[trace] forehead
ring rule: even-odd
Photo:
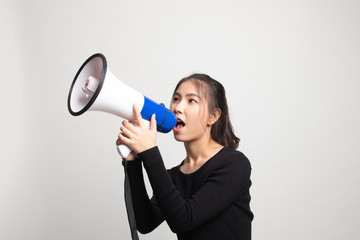
[[[175,94],[179,94],[183,95],[190,94],[194,94],[199,95],[199,90],[196,85],[194,81],[190,80],[184,82],[176,89]]]
[[[176,90],[175,93],[183,95],[190,94],[196,95],[200,98],[203,98],[204,100],[208,98],[208,85],[199,80],[195,79],[189,79],[180,84]]]

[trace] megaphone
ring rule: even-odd
[[[67,105],[70,113],[74,116],[78,116],[88,111],[100,111],[112,114],[128,120],[134,120],[135,116],[133,112],[133,105],[136,104],[141,111],[142,118],[149,121],[152,115],[156,113],[157,130],[161,132],[166,133],[172,130],[176,124],[177,120],[174,114],[162,104],[159,104],[133,89],[128,86],[115,77],[108,68],[106,59],[104,55],[100,53],[96,53],[88,58],[82,65],[75,76],[69,92]],[[126,145],[119,145],[118,150],[119,154],[125,159],[131,150]]]

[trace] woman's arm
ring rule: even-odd
[[[126,162],[126,170],[128,174],[132,198],[133,207],[136,221],[137,229],[141,234],[149,233],[162,223],[164,219],[159,208],[158,204],[154,198],[150,200],[148,196],[144,182],[142,168],[140,159]]]
[[[198,192],[193,195],[190,199],[184,199],[176,189],[166,170],[159,151],[157,147],[155,147],[146,151],[139,153],[139,157],[143,162],[153,190],[154,195],[158,201],[161,211],[173,232],[180,233],[186,232],[196,227],[213,218],[225,210],[243,194],[247,192],[251,184],[250,179],[250,165],[246,157],[239,152],[234,152],[231,156],[221,159],[221,163],[210,175]]]

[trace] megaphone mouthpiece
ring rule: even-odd
[[[89,77],[86,81],[84,87],[83,85],[82,90],[87,94],[91,94],[95,93],[96,90],[98,86],[99,82],[99,80],[94,77],[90,76]]]

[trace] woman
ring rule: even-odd
[[[117,144],[123,143],[129,146],[133,151],[127,158],[127,167],[137,228],[140,233],[149,233],[165,220],[173,232],[177,233],[178,239],[214,240],[251,239],[251,223],[253,216],[249,206],[250,198],[249,189],[251,185],[250,177],[251,167],[249,161],[241,152],[236,151],[240,140],[234,134],[229,118],[228,108],[224,88],[219,82],[204,74],[195,74],[181,80],[176,87],[173,96],[170,109],[176,116],[178,121],[173,130],[175,139],[184,143],[186,156],[181,164],[167,171],[156,143],[156,123],[153,115],[148,129],[144,124],[138,108],[134,105],[134,111],[136,115],[136,124],[124,120],[118,139]],[[145,187],[142,170],[142,163],[146,171],[153,191],[153,197],[149,199]]]

